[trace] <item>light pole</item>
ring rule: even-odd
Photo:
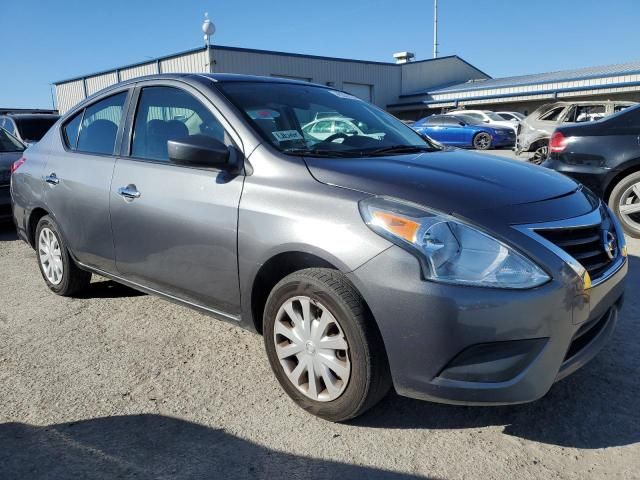
[[[433,58],[437,58],[438,56],[438,0],[434,0],[434,28],[433,51]]]
[[[214,24],[208,17],[208,11],[205,15],[205,19],[202,25],[202,30],[204,34],[204,38],[206,46],[207,61],[208,73],[213,73],[213,68],[214,62],[213,55],[213,51],[211,47],[211,37],[215,33],[216,29]]]

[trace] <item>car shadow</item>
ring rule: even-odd
[[[491,426],[503,426],[505,434],[539,442],[566,447],[590,449],[629,445],[640,442],[640,371],[636,365],[640,356],[640,298],[628,289],[617,327],[612,339],[600,354],[581,370],[554,385],[545,397],[529,404],[493,407],[469,407],[438,404],[408,399],[392,393],[373,409],[354,421],[350,424],[366,427],[398,429],[470,429]],[[628,285],[640,285],[640,258],[632,256],[629,260]]]
[[[276,478],[345,479],[390,479],[403,480],[426,478],[386,470],[317,459],[289,454],[253,443],[225,432],[175,418],[159,415],[144,414],[139,415],[108,417],[41,427],[19,423],[7,423],[0,426],[0,476],[3,480],[24,479],[93,479],[134,477],[140,479],[173,478],[187,479],[196,478],[272,479]]]
[[[78,298],[83,299],[112,298],[119,298],[143,296],[145,293],[139,291],[111,280],[101,280],[97,281],[94,281],[84,290],[75,297]]]
[[[0,242],[11,241],[19,240],[14,226],[12,223],[5,222],[7,223],[0,223]]]

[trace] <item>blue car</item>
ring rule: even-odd
[[[515,130],[510,128],[494,127],[489,126],[469,116],[461,115],[433,115],[422,119],[413,124],[412,128],[421,134],[425,135],[438,142],[445,145],[474,148],[480,150],[499,147],[515,146]]]

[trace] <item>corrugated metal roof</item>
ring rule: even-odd
[[[640,73],[640,61],[636,61],[626,63],[589,67],[571,70],[566,70],[544,73],[509,77],[495,78],[485,80],[471,81],[442,88],[416,92],[412,94],[405,94],[403,97],[415,95],[436,94],[459,92],[463,92],[496,88],[515,87],[542,84],[556,82],[560,82],[636,74]]]

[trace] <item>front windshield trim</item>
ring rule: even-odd
[[[403,148],[421,148],[425,151],[439,149],[433,143],[387,112],[350,94],[319,85],[276,82],[235,81],[217,83],[216,88],[239,112],[255,133],[278,151],[288,155],[316,155],[329,157],[362,156],[380,149],[399,146]],[[309,126],[323,123],[322,127],[315,130]]]

